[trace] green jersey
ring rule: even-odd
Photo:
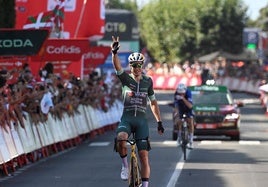
[[[122,84],[122,93],[124,105],[124,112],[133,111],[135,111],[135,115],[137,111],[144,113],[146,113],[147,105],[147,99],[154,100],[155,96],[153,88],[153,83],[151,78],[147,76],[143,75],[139,82],[137,82],[134,78],[132,74],[129,74],[124,71],[121,71],[117,72],[117,75],[120,80]]]

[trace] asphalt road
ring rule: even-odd
[[[165,92],[159,91],[157,95],[162,113],[163,123],[166,128],[165,134],[161,136],[157,134],[156,129],[157,125],[152,116],[151,112],[147,112],[150,122],[150,128],[152,149],[150,153],[151,172],[150,187],[177,187],[181,186],[190,187],[194,187],[198,186],[203,187],[262,187],[267,186],[268,162],[268,129],[267,125],[268,119],[255,96],[238,93],[234,94],[235,98],[242,99],[247,103],[241,110],[242,114],[241,131],[241,141],[231,141],[223,137],[214,137],[210,139],[203,140],[199,138],[195,141],[195,149],[189,152],[187,161],[183,163],[181,151],[171,139],[172,132],[171,109],[167,104],[172,98],[172,92]],[[23,167],[17,170],[13,175],[0,177],[0,187],[105,187],[109,186],[114,187],[123,187],[128,186],[126,182],[120,180],[120,170],[121,164],[119,156],[113,150],[113,146],[114,132],[110,131],[93,139],[88,139],[77,147],[71,148],[49,157]]]

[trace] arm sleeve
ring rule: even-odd
[[[192,98],[192,94],[190,90],[187,90],[186,96],[187,94],[187,99],[192,105],[193,101]]]

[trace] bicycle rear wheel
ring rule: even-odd
[[[130,164],[131,164],[130,168],[129,177],[129,187],[140,187],[142,183],[141,178],[140,170],[139,165],[137,159],[137,158],[132,157],[131,160]]]

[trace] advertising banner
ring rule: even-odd
[[[0,28],[0,56],[12,56],[21,55],[25,56],[30,55],[34,55],[38,53],[42,45],[47,38],[49,34],[49,31],[44,29],[45,30],[25,30],[19,29],[21,30],[11,29],[5,29],[1,30]]]
[[[243,33],[243,45],[247,47],[251,48],[251,45],[254,49],[255,48],[258,46],[259,40],[259,35],[260,29],[258,28],[244,28]]]
[[[105,34],[102,40],[111,40],[112,36],[120,36],[120,41],[130,41],[139,40],[139,32],[137,20],[135,15],[133,12],[126,10],[110,9],[112,10],[106,10],[105,33]]]
[[[32,56],[31,59],[33,61],[75,61],[80,60],[82,56],[89,48],[89,43],[88,39],[48,39],[44,44],[38,55]]]
[[[20,56],[22,57],[18,56],[17,57],[13,56],[8,56],[10,57],[6,57],[0,58],[0,66],[2,69],[11,70],[15,69],[18,70],[22,69],[23,65],[28,62],[28,57]]]
[[[90,74],[95,68],[105,63],[105,61],[110,53],[111,52],[111,48],[109,47],[103,47],[99,46],[101,47],[90,47],[88,51],[85,53],[84,54],[82,59],[83,69],[83,74],[86,75]]]

